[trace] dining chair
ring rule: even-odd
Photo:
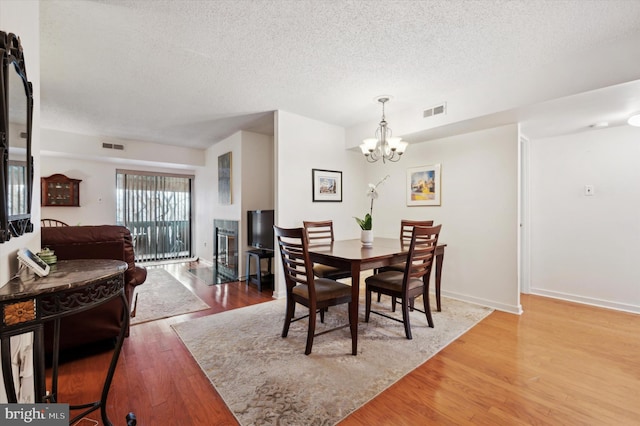
[[[289,329],[291,323],[305,318],[309,318],[305,355],[311,354],[314,337],[349,326],[357,323],[357,312],[352,313],[351,306],[352,299],[350,286],[331,279],[315,277],[313,271],[308,249],[308,241],[305,228],[297,228],[289,229],[273,226],[282,262],[286,287],[287,304],[285,321],[282,333],[283,338],[287,337]],[[349,313],[349,323],[317,333],[315,331],[317,312],[321,314],[321,322],[323,322],[325,310],[330,306],[335,306],[348,303]],[[308,314],[300,317],[295,317],[295,310],[297,302],[308,308]],[[356,338],[355,327],[351,327],[352,346]]]
[[[303,221],[303,225],[307,235],[308,241],[310,246],[315,246],[330,245],[334,242],[333,222],[330,220],[326,221]],[[336,280],[351,277],[351,271],[348,269],[341,269],[337,267],[319,264],[313,264],[313,271],[316,277]]]
[[[391,270],[380,272],[366,278],[365,322],[369,322],[370,314],[374,313],[393,320],[403,323],[407,339],[412,339],[409,311],[414,309],[425,314],[430,328],[434,327],[429,304],[429,282],[431,270],[435,259],[435,251],[441,227],[437,226],[427,227],[413,226],[406,266],[403,272]],[[376,292],[391,296],[394,300],[399,299],[402,307],[402,320],[382,312],[371,310],[371,298],[372,292]],[[422,294],[424,311],[413,306],[414,299]]]
[[[426,220],[422,221],[408,220],[402,219],[401,222],[400,239],[403,245],[407,245],[410,244],[413,228],[416,226],[433,226],[433,220]],[[379,268],[376,272],[395,271],[404,272],[406,263],[399,263]],[[395,311],[396,300],[392,297],[392,311],[396,312]],[[381,294],[378,292],[377,301],[380,302],[381,298]]]
[[[42,220],[41,218],[41,227],[63,227],[68,226],[68,224],[59,220],[47,218],[43,218]]]

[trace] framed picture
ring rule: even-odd
[[[342,202],[342,172],[336,171],[316,169],[312,169],[313,201],[314,202]]]
[[[218,157],[218,202],[222,205],[228,205],[232,204],[231,191],[232,153],[229,152]]]
[[[437,206],[441,205],[441,186],[440,182],[441,168],[439,163],[434,165],[422,166],[407,169],[407,206]]]

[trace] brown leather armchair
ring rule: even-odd
[[[125,273],[125,291],[128,302],[131,304],[134,288],[146,280],[147,272],[146,268],[134,265],[134,248],[130,232],[125,226],[109,225],[92,226],[41,227],[41,245],[54,251],[59,260],[82,259],[108,259],[121,260],[128,263],[128,267]],[[60,333],[60,350],[117,337],[122,325],[122,303],[120,299],[116,299],[92,309],[62,318]],[[45,347],[49,353],[52,348],[52,341],[53,329],[52,323],[46,323],[45,328]]]

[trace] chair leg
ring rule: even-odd
[[[424,291],[423,292],[423,296],[424,310],[427,318],[428,324],[430,328],[434,328],[434,325],[430,308],[430,304],[429,295],[425,287]]]
[[[367,288],[365,292],[366,293],[365,302],[365,322],[369,322],[371,307],[371,291]],[[380,293],[377,294],[380,295]]]
[[[288,298],[287,303],[286,313],[284,325],[282,333],[283,338],[287,337],[291,321],[295,313],[295,302],[292,298]]]
[[[395,296],[392,296],[392,312],[395,312],[396,310],[396,305],[397,301]]]
[[[358,321],[358,317],[357,313],[352,314],[352,302],[348,303],[349,319],[350,330],[352,342],[352,355],[358,355],[355,348],[357,343],[357,333]]]
[[[320,310],[320,315],[321,323],[324,323],[325,313],[327,310],[328,312],[328,308],[323,308],[321,309]]]
[[[377,297],[377,302],[380,303],[381,299],[381,292],[378,292]]]
[[[313,310],[310,309],[309,314],[309,318],[308,331],[306,347],[305,351],[305,355],[309,355],[311,353],[315,332],[316,318],[317,314],[315,309]]]
[[[412,336],[410,327],[409,306],[409,301],[406,299],[402,299],[401,306],[402,304],[402,313],[404,326],[405,328],[405,332],[407,339],[412,339]]]

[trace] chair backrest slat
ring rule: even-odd
[[[334,240],[333,226],[333,222],[330,220],[326,221],[303,221],[303,225],[307,236],[309,245],[331,244]]]
[[[282,228],[274,225],[275,233],[282,261],[284,275],[288,293],[297,285],[307,285],[309,288],[309,298],[315,297],[314,278],[311,261],[308,252],[308,242],[304,228]]]
[[[46,218],[42,218],[44,219],[41,219],[41,226],[44,227],[65,227],[69,225],[59,220]]]
[[[437,246],[441,225],[436,226],[414,226],[407,261],[407,266],[405,269],[404,284],[406,285],[409,279],[416,278],[421,278],[426,275],[428,280],[432,267],[434,258],[435,250]]]
[[[401,226],[400,237],[403,242],[409,243],[411,239],[414,226],[419,226],[423,227],[428,226],[433,226],[433,220],[416,221],[414,220],[406,220],[402,219],[401,222]]]

